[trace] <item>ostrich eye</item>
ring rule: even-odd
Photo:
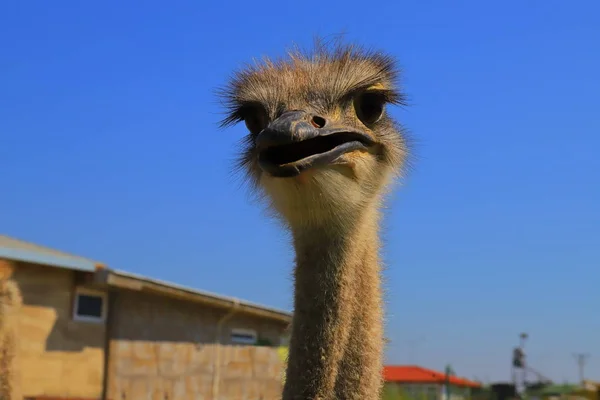
[[[263,106],[257,105],[251,105],[243,108],[240,112],[241,116],[245,123],[247,128],[253,135],[257,135],[259,133],[267,126],[268,122],[268,116],[267,112]]]
[[[372,92],[365,92],[354,98],[354,106],[356,114],[362,123],[368,126],[374,124],[382,117],[386,101],[385,97],[382,93]]]

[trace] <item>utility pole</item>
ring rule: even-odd
[[[454,372],[450,364],[447,364],[445,368],[445,393],[446,397],[445,400],[451,400],[452,393],[451,390],[450,380],[450,376],[454,374]]]
[[[527,391],[527,377],[528,363],[525,356],[524,349],[525,343],[529,336],[526,332],[523,332],[519,335],[520,339],[520,347],[523,352],[523,358],[524,356],[523,362],[522,373],[523,391]]]
[[[522,398],[526,389],[526,370],[527,372],[526,357],[524,351],[525,343],[528,337],[528,333],[522,332],[519,336],[520,341],[519,345],[513,349],[513,356],[511,368],[512,372],[512,378],[515,392],[518,398]]]
[[[584,373],[585,365],[590,355],[585,353],[575,353],[574,356],[576,360],[578,367],[579,373],[580,383],[583,384],[584,378]]]

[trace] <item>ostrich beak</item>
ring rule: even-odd
[[[375,144],[374,140],[367,134],[353,128],[330,124],[324,118],[313,116],[303,111],[288,111],[273,121],[262,131],[257,135],[255,144],[259,154],[258,159],[261,169],[273,177],[293,177],[310,168],[328,165],[334,163],[342,155],[351,151],[360,150],[366,150]]]

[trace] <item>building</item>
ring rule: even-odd
[[[285,343],[287,329],[291,320],[291,313],[147,278],[108,268],[97,262],[0,235],[0,372],[0,398],[13,400],[104,399],[122,400],[153,399],[169,400],[184,399],[225,399],[250,398],[275,399],[281,394],[283,363],[277,347]]]
[[[389,399],[398,398],[406,398],[422,400],[443,400],[447,399],[447,393],[446,388],[448,383],[451,400],[460,400],[469,398],[472,390],[482,387],[479,383],[451,375],[449,376],[443,373],[417,366],[384,366],[385,393]]]

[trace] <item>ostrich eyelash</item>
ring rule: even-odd
[[[229,106],[230,111],[226,117],[221,123],[221,127],[225,127],[236,124],[245,120],[246,117],[254,110],[262,108],[262,109],[266,109],[261,103],[255,102],[243,102],[243,103]]]
[[[402,94],[395,90],[389,89],[370,89],[362,87],[351,90],[343,98],[342,102],[348,102],[357,96],[364,94],[374,94],[380,97],[380,100],[385,103],[397,105],[405,105],[405,98]]]

